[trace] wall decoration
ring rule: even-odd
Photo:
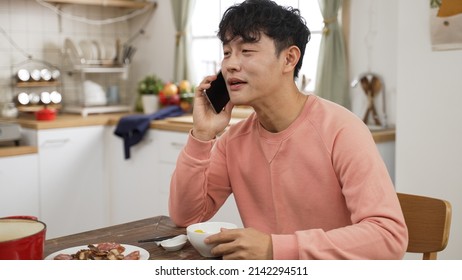
[[[430,0],[430,24],[432,48],[435,51],[462,49],[462,0]]]

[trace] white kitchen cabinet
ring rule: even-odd
[[[110,188],[110,209],[111,215],[110,220],[111,224],[117,224],[137,220],[167,213],[163,206],[162,200],[159,196],[159,188],[161,188],[159,182],[157,166],[157,149],[159,148],[154,142],[154,130],[149,130],[142,141],[131,148],[131,156],[128,160],[124,158],[123,139],[113,134],[115,127],[109,125],[106,129],[106,148],[107,150],[106,161],[109,172],[107,180]]]
[[[187,133],[158,130],[157,133],[157,142],[160,148],[159,151],[159,169],[161,173],[160,179],[161,185],[169,186],[170,184],[171,177],[175,168],[177,158],[180,152],[186,143],[188,137]],[[233,196],[231,195],[225,203],[211,220],[214,221],[222,221],[235,223],[239,226],[242,226],[242,222],[239,215],[235,201]],[[160,194],[168,200],[168,189],[163,188],[164,193]]]
[[[376,144],[380,154],[381,154],[382,158],[383,159],[388,170],[390,176],[393,182],[395,182],[395,141],[389,141],[385,142],[381,142]]]
[[[4,157],[0,157],[0,217],[15,215],[30,215],[39,217],[39,197],[38,174],[38,158],[37,154],[29,154],[25,155],[12,156]]]
[[[35,131],[36,141],[39,153],[39,171],[40,201],[41,205],[39,218],[47,224],[47,239],[107,226],[109,214],[108,209],[107,186],[104,181],[104,138],[104,126],[89,126],[85,127],[51,129],[47,129]],[[30,137],[35,134],[33,129],[25,133]],[[29,141],[34,142],[34,138]]]

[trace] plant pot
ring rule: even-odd
[[[157,95],[149,94],[150,95],[144,94],[146,95],[142,95],[142,99],[143,111],[145,114],[151,114],[157,111],[159,107],[159,99]]]

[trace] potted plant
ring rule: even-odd
[[[141,96],[142,101],[143,111],[145,114],[149,114],[153,113],[158,110],[159,100],[158,96],[164,85],[163,81],[155,75],[149,75],[139,81],[138,86],[138,92]]]

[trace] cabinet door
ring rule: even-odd
[[[37,154],[33,154],[29,155],[25,155],[6,157],[0,157],[0,217],[15,215],[30,215],[39,217],[39,198],[38,175],[38,158]]]
[[[119,137],[113,134],[115,127],[107,127],[106,134],[107,152],[106,157],[106,161],[109,171],[107,180],[110,188],[111,224],[118,224],[164,214],[162,200],[159,195],[159,188],[158,151],[159,147],[156,142],[153,130],[149,130],[141,142],[130,148],[130,159],[124,159],[123,144],[123,140]]]
[[[108,208],[107,194],[103,180],[104,126],[85,127],[42,130],[38,131],[40,186],[41,214],[42,219],[47,225],[47,239],[107,226]]]
[[[395,141],[388,141],[390,142],[385,142],[377,143],[377,147],[387,167],[390,176],[393,182],[395,182]]]
[[[177,159],[180,152],[183,148],[187,141],[188,134],[186,133],[163,131],[158,130],[156,136],[157,142],[159,149],[159,169],[161,172],[159,177],[160,193],[161,201],[168,214],[168,200],[171,177],[175,168]],[[222,221],[235,223],[239,226],[242,226],[242,224],[233,195],[231,195],[220,209],[211,220],[214,221]]]

